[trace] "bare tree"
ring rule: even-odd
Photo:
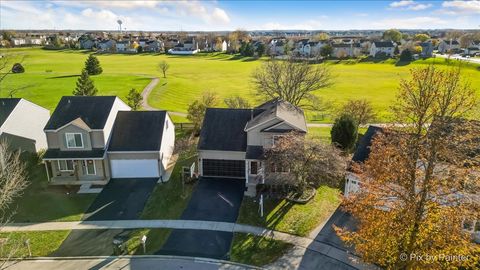
[[[297,186],[299,191],[302,192],[309,186],[317,187],[321,185],[326,185],[337,186],[344,176],[346,167],[346,163],[339,150],[335,147],[315,139],[305,139],[303,135],[292,132],[281,137],[275,143],[274,147],[266,151],[266,158],[268,166],[276,166],[278,171],[288,171],[291,175],[291,184]]]
[[[166,73],[169,68],[169,64],[165,61],[161,61],[159,65],[159,68],[162,73],[163,73],[163,77],[166,78]]]
[[[346,102],[342,107],[339,115],[346,114],[350,115],[357,123],[357,130],[360,125],[365,125],[375,120],[376,116],[373,108],[371,104],[368,100],[364,99],[351,99]]]
[[[20,196],[22,192],[27,186],[27,172],[26,167],[20,156],[20,152],[11,150],[7,142],[2,140],[0,143],[0,226],[3,226],[10,221],[12,213],[10,209],[11,205],[16,198]],[[0,256],[2,257],[2,261],[0,264],[0,269],[4,266],[13,255],[14,257],[19,246],[23,244],[15,242],[7,235],[0,243]]]
[[[241,108],[246,109],[251,108],[251,106],[247,99],[241,97],[237,95],[238,96],[234,96],[228,97],[224,99],[224,103],[230,108],[236,108],[240,109]]]
[[[284,61],[280,60],[271,60],[266,62],[260,67],[255,70],[252,76],[258,94],[269,99],[276,98],[280,98],[296,106],[309,106],[308,102],[314,99],[312,92],[332,85],[332,76],[329,69],[325,64],[311,65],[304,61],[297,62],[294,58],[290,58]]]

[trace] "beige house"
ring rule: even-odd
[[[245,179],[246,191],[246,196],[256,196],[256,184],[267,183],[285,171],[277,164],[265,164],[264,151],[274,146],[277,139],[291,131],[297,131],[305,134],[307,130],[304,114],[302,110],[282,100],[275,99],[252,109],[229,109],[211,108],[207,109],[200,136],[198,147],[199,159],[199,174],[204,177],[212,177],[221,178],[223,182],[229,179]]]

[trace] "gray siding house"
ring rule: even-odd
[[[232,109],[208,108],[205,115],[198,146],[199,160],[199,175],[206,177],[213,177],[222,178],[225,182],[230,178],[245,179],[247,196],[256,196],[256,185],[273,180],[284,171],[275,164],[265,164],[264,151],[274,146],[277,139],[289,132],[294,131],[306,134],[307,128],[303,111],[287,102],[275,99],[252,109]]]

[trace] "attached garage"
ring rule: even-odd
[[[223,177],[227,177],[244,178],[245,176],[245,160],[230,160],[208,159],[202,159],[202,166],[203,176]]]
[[[120,159],[116,160],[111,158],[110,163],[112,174],[112,178],[156,178],[160,177],[159,172],[159,163],[157,159]]]

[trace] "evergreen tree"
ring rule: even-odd
[[[77,81],[75,90],[73,91],[73,95],[78,96],[94,96],[96,95],[98,91],[94,85],[86,69],[83,69],[81,75]]]
[[[127,101],[127,104],[131,107],[133,111],[137,111],[140,108],[143,98],[140,92],[135,90],[136,89],[132,88],[126,97]]]
[[[347,114],[343,114],[338,118],[336,119],[334,124],[331,130],[331,139],[333,144],[334,144],[343,150],[347,151],[351,151],[355,144],[357,138],[358,132],[357,125],[353,117]]]
[[[103,69],[101,68],[99,60],[93,55],[91,53],[85,63],[85,68],[87,71],[89,75],[97,75],[102,73],[103,71]]]

